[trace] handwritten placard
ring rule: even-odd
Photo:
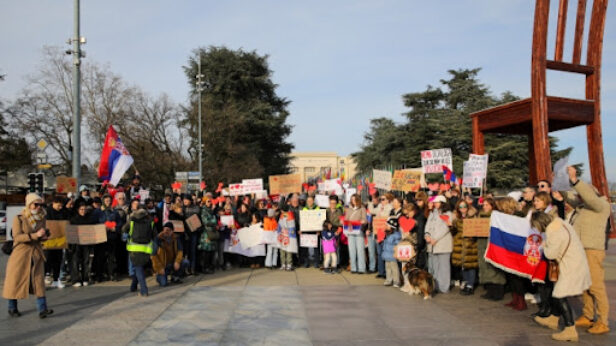
[[[263,189],[263,179],[258,178],[260,179],[242,179],[243,194],[251,194],[261,192]]]
[[[190,231],[193,232],[197,231],[202,225],[201,221],[198,215],[197,214],[193,214],[193,215],[186,219],[186,224],[187,224]]]
[[[68,225],[66,228],[66,239],[69,244],[92,245],[106,242],[107,240],[106,228],[105,224],[98,224],[94,225]]]
[[[329,196],[325,195],[316,195],[315,198],[315,204],[319,206],[321,208],[328,208],[329,206]]]
[[[424,173],[443,173],[443,169],[442,166],[446,166],[453,171],[452,160],[452,153],[450,148],[445,148],[443,149],[437,149],[421,151],[421,158],[422,166]]]
[[[408,192],[416,192],[421,188],[421,184],[423,173],[421,169],[405,169],[403,170],[395,170],[393,176],[391,186],[392,190]]]
[[[69,177],[65,176],[60,176],[56,177],[56,191],[59,193],[76,193],[77,191],[77,182],[76,178]]]
[[[224,225],[228,227],[233,227],[234,225],[234,219],[233,215],[222,215],[220,218],[220,222]]]
[[[326,217],[326,210],[300,210],[300,231],[321,231],[323,226],[323,222],[325,221]]]
[[[277,194],[281,194],[285,195],[290,193],[301,192],[302,188],[301,174],[288,174],[286,175],[277,175],[269,176],[269,182],[270,194],[274,195]]]
[[[407,262],[411,260],[415,256],[415,252],[414,247],[412,244],[408,243],[402,243],[403,242],[400,243],[394,247],[394,258],[395,258],[399,261],[403,262]]]
[[[469,160],[463,163],[463,187],[468,188],[482,188],[483,182],[487,175],[488,161],[488,154],[481,155],[469,154]]]
[[[179,220],[170,220],[170,222],[172,222],[174,228],[173,231],[175,232],[182,233],[185,231],[184,226],[184,222]]]
[[[392,182],[392,174],[390,171],[378,170],[374,169],[373,172],[373,179],[374,187],[380,189],[387,191],[391,190]]]
[[[302,233],[300,236],[300,247],[311,248],[317,248],[318,246],[318,235],[316,234],[309,234],[311,233],[306,234]]]
[[[55,249],[66,249],[68,244],[66,237],[66,228],[70,222],[66,221],[48,220],[46,223],[46,227],[50,232],[48,239],[42,243],[43,248],[48,250]]]
[[[490,218],[468,218],[463,220],[463,237],[488,237],[490,233]]]

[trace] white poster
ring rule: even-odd
[[[329,208],[329,196],[327,195],[316,195],[315,198],[315,204],[319,206],[321,208]]]
[[[437,149],[421,151],[421,156],[422,166],[424,173],[443,173],[442,166],[446,166],[453,171],[452,160],[452,154],[451,149],[447,148],[442,149]]]
[[[138,194],[139,194],[140,199],[141,203],[145,203],[145,200],[149,198],[150,194],[150,192],[149,190],[141,189]]]
[[[300,247],[313,248],[317,248],[318,246],[318,235],[316,234],[306,234],[302,233],[300,236]]]
[[[325,180],[323,184],[324,191],[326,191],[328,192],[340,190],[341,188],[340,184],[339,184],[337,179],[328,179],[330,180]]]
[[[261,192],[263,189],[263,180],[261,179],[243,179],[241,184],[243,188],[243,194],[251,194]]]
[[[261,222],[249,227],[245,227],[238,230],[238,235],[241,245],[243,249],[247,249],[261,244],[263,236],[262,235],[263,231]]]
[[[300,231],[321,231],[323,226],[323,222],[325,221],[326,217],[326,210],[322,209],[317,210],[300,210]]]
[[[557,161],[554,165],[554,171],[553,169],[554,177],[552,183],[552,191],[567,191],[571,190],[571,186],[569,180],[569,176],[567,170],[569,156],[566,156]]]
[[[350,205],[350,200],[351,196],[357,193],[357,189],[355,188],[350,188],[346,191],[345,200],[345,205]]]
[[[375,185],[376,189],[381,189],[386,191],[390,191],[391,189],[392,177],[392,172],[388,171],[380,170],[373,169],[373,182]]]
[[[482,188],[484,179],[487,177],[488,155],[489,154],[481,155],[469,154],[469,160],[464,162],[463,167],[463,187],[472,188]]]
[[[230,184],[228,188],[229,190],[229,196],[238,196],[243,194],[243,185],[240,183],[233,183],[235,184]]]

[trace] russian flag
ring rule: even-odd
[[[453,171],[449,169],[446,165],[443,165],[442,167],[444,176],[444,180],[447,181],[452,182],[456,182],[456,176],[453,172]]]
[[[124,174],[130,167],[134,161],[132,157],[122,142],[112,125],[110,124],[106,137],[100,160],[98,177],[103,180],[108,180],[110,184],[116,186],[119,182]]]
[[[547,267],[547,262],[543,255],[543,237],[535,230],[531,228],[529,220],[525,218],[510,215],[494,211],[491,215],[490,228],[490,236],[488,246],[484,257],[486,261],[499,268],[513,274],[530,279],[534,282],[538,282],[543,283],[546,275]]]

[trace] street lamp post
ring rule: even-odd
[[[201,52],[199,52],[198,59],[198,73],[196,77],[197,81],[196,84],[196,89],[198,93],[199,97],[198,108],[198,162],[199,174],[199,188],[201,188],[201,184],[203,180],[203,176],[202,165],[203,160],[202,155],[203,155],[202,134],[202,91],[204,90],[203,85],[203,80],[204,76],[201,72]]]
[[[80,37],[80,0],[74,0],[74,37],[69,39],[67,43],[73,45],[73,50],[66,50],[66,54],[73,54],[73,60],[73,122],[72,127],[73,133],[71,153],[72,153],[72,175],[77,181],[77,185],[80,185],[81,171],[81,160],[80,156],[81,146],[81,125],[80,102],[80,70],[81,58],[86,56],[81,50],[81,45],[86,43],[85,37]]]

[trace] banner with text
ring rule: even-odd
[[[263,180],[259,178],[260,179],[243,179],[242,182],[243,190],[243,194],[251,194],[256,193],[254,194],[261,192],[263,189]]]
[[[487,177],[488,158],[488,154],[481,155],[469,154],[469,160],[464,162],[463,167],[463,187],[468,188],[482,188],[484,179]]]
[[[387,191],[391,190],[392,184],[392,173],[389,171],[379,170],[373,169],[373,180],[374,186],[378,189],[382,189],[386,191]]]
[[[405,169],[403,170],[398,170],[394,171],[394,172],[391,184],[391,190],[409,192],[413,191],[414,192],[418,191],[422,186],[422,180],[425,186],[425,180],[423,177],[424,175],[422,169]]]
[[[437,149],[421,151],[421,157],[423,172],[426,173],[438,173],[442,174],[443,170],[442,166],[446,166],[453,171],[452,160],[452,154],[451,149],[447,148],[442,149]]]

